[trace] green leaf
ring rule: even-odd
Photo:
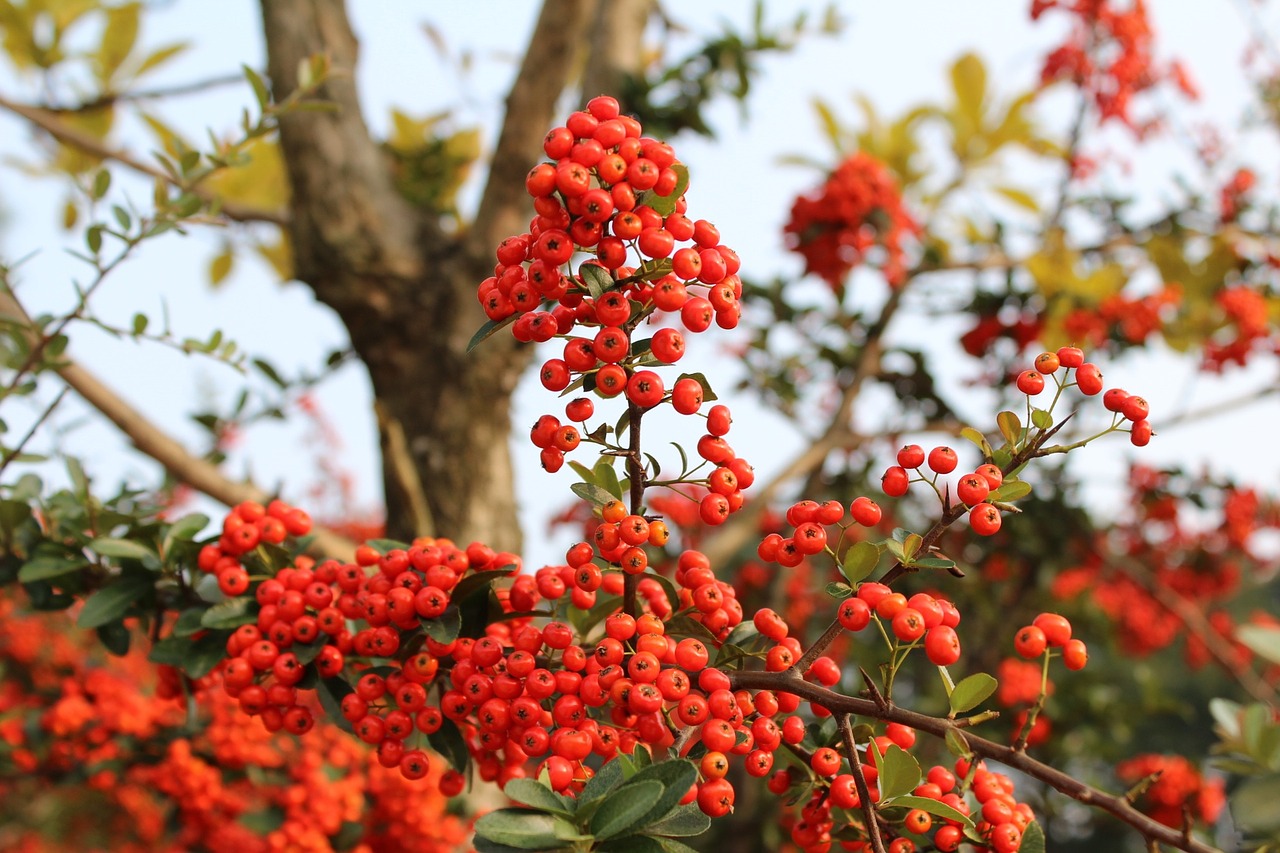
[[[889,800],[908,794],[919,785],[921,777],[921,769],[915,758],[895,744],[890,744],[879,763],[879,787],[882,799]]]
[[[121,621],[117,620],[96,628],[96,633],[100,641],[110,654],[117,656],[124,656],[128,654],[131,642],[131,634]]]
[[[629,832],[639,827],[641,819],[645,817],[662,796],[664,789],[662,784],[655,780],[628,782],[604,802],[594,814],[589,825],[590,830],[598,839],[606,839]]]
[[[253,600],[245,597],[239,597],[215,604],[210,607],[202,614],[200,623],[204,628],[217,629],[232,629],[256,621],[257,615],[257,608],[250,606],[256,604]]]
[[[342,713],[342,701],[345,696],[354,692],[354,688],[344,679],[339,676],[318,679],[315,688],[316,694],[319,701],[330,721],[346,732],[354,734],[354,726]]]
[[[912,561],[923,542],[923,537],[915,533],[910,533],[902,543],[903,555],[906,561]]]
[[[978,430],[972,427],[966,426],[960,430],[960,436],[964,438],[977,446],[982,450],[984,457],[989,459],[993,452],[992,448],[983,434]]]
[[[1019,480],[1007,480],[997,489],[991,492],[987,497],[987,502],[1009,502],[1017,500],[1031,493],[1032,489],[1031,485],[1025,481]]]
[[[1032,423],[1037,429],[1044,430],[1049,429],[1053,424],[1053,417],[1048,411],[1037,408],[1033,408],[1031,416]]]
[[[579,276],[593,298],[598,299],[607,291],[611,289],[615,283],[610,273],[597,262],[585,262],[579,268]]]
[[[954,755],[961,758],[968,757],[972,754],[963,735],[955,729],[948,729],[944,739],[948,750]]]
[[[620,796],[630,785],[654,780],[661,784],[663,790],[661,796],[639,820],[636,825],[644,826],[662,819],[677,806],[697,777],[697,769],[691,760],[685,759],[672,759],[647,766],[637,772],[626,784],[614,792],[613,796]],[[643,760],[649,760],[648,753],[638,747],[638,753],[643,753]]]
[[[1209,710],[1224,738],[1233,739],[1240,736],[1240,716],[1243,708],[1240,704],[1224,698],[1215,698],[1209,701]]]
[[[461,733],[457,726],[452,720],[444,719],[440,728],[434,733],[426,736],[431,748],[445,758],[453,768],[464,774],[469,767],[470,753]]]
[[[603,764],[593,777],[587,782],[578,797],[578,801],[580,805],[604,796],[613,790],[617,785],[623,781],[623,767],[621,762],[616,758]]]
[[[920,809],[938,817],[959,822],[967,826],[973,826],[973,818],[938,800],[912,795],[903,795],[892,799],[892,801],[881,800],[881,807],[901,807],[911,809]]]
[[[830,582],[825,586],[825,591],[828,596],[838,599],[843,599],[848,597],[853,594],[853,589],[850,585],[839,582]]]
[[[269,91],[262,77],[255,71],[247,65],[241,65],[242,71],[252,88],[256,99],[260,108],[265,108],[269,102],[270,98]]]
[[[594,478],[594,482],[611,495],[619,499],[623,498],[623,490],[611,457],[601,457],[596,463],[592,471]]]
[[[469,353],[478,345],[506,326],[513,323],[518,315],[514,314],[504,319],[496,321],[492,320],[486,322],[476,331],[468,343],[466,351]]]
[[[523,850],[537,850],[560,847],[566,842],[580,839],[577,829],[564,818],[543,812],[520,809],[501,809],[484,815],[475,822],[476,837]]]
[[[1016,414],[1010,411],[1002,411],[997,416],[997,425],[1003,437],[1010,447],[1016,447],[1021,438],[1022,428],[1020,419]]]
[[[574,483],[570,487],[574,494],[596,507],[600,507],[617,498],[602,487],[588,483]]]
[[[608,853],[698,853],[695,849],[672,838],[664,838],[647,835],[635,835],[612,840],[608,847]]]
[[[1271,663],[1275,664],[1280,663],[1280,628],[1250,624],[1239,627],[1236,631],[1236,639],[1256,654]]]
[[[1019,853],[1045,853],[1046,848],[1045,843],[1045,837],[1042,829],[1036,821],[1032,821],[1023,831],[1022,841],[1019,849]]]
[[[366,540],[366,544],[385,555],[394,550],[408,550],[411,544],[398,540],[383,538]]]
[[[78,627],[85,629],[96,628],[123,617],[130,611],[135,604],[154,593],[154,582],[151,578],[133,575],[120,577],[97,591],[87,598],[77,620]]]
[[[660,820],[645,827],[646,834],[657,836],[678,837],[691,837],[700,836],[710,828],[710,818],[702,812],[695,802],[676,808]]]
[[[111,172],[105,169],[101,169],[95,174],[91,194],[93,199],[98,200],[102,199],[108,193],[111,183]]]
[[[515,802],[544,811],[571,817],[573,813],[572,806],[573,801],[553,791],[548,787],[534,780],[525,778],[517,778],[509,781],[503,790],[504,794]]]
[[[457,606],[452,604],[438,617],[423,621],[422,625],[428,636],[440,643],[450,643],[460,635],[462,628],[462,619],[461,612]]]
[[[54,556],[37,556],[30,561],[24,564],[19,570],[17,578],[20,583],[29,583],[61,577],[87,568],[91,565],[85,560],[75,560]]]
[[[881,553],[881,548],[875,544],[867,541],[861,541],[856,543],[846,551],[840,565],[840,570],[850,585],[855,586],[870,575],[875,569],[880,559]]]
[[[704,402],[709,402],[716,401],[718,398],[713,391],[709,382],[703,373],[699,372],[697,373],[687,373],[677,377],[677,382],[686,378],[692,379],[698,382],[702,389]]]
[[[949,701],[952,714],[963,713],[976,707],[992,695],[998,687],[998,680],[986,673],[974,673],[957,683],[951,693]]]
[[[916,559],[912,561],[912,565],[918,568],[948,570],[956,566],[955,560],[942,558],[929,557]]]
[[[159,559],[155,551],[140,543],[132,540],[102,537],[90,541],[87,547],[102,556],[123,559],[145,560],[149,558],[157,563]]]
[[[675,163],[671,168],[677,173],[677,184],[670,195],[663,196],[650,189],[641,193],[637,200],[637,204],[646,204],[664,217],[674,212],[678,200],[688,188],[689,182],[689,176],[688,169],[683,164]]]

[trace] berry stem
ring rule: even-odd
[[[641,447],[641,421],[645,409],[628,399],[628,450],[625,458],[629,485],[629,495],[630,513],[642,516],[644,505],[644,494],[647,487],[646,473],[643,461]],[[634,618],[639,615],[637,598],[640,575],[627,573],[624,580],[623,612]]]

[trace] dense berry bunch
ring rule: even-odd
[[[1224,784],[1221,778],[1207,779],[1185,757],[1148,754],[1134,757],[1119,764],[1116,769],[1120,781],[1133,785],[1149,779],[1150,785],[1136,801],[1139,807],[1166,826],[1179,827],[1183,825],[1185,814],[1189,812],[1196,819],[1213,824],[1225,804]]]
[[[784,229],[790,247],[806,260],[806,273],[818,274],[834,289],[842,292],[845,278],[853,268],[864,263],[875,262],[891,285],[901,284],[906,274],[905,240],[920,229],[904,206],[897,182],[885,165],[864,152],[856,152],[841,163],[814,194],[797,198],[793,204],[790,219]],[[878,257],[874,251],[878,246],[882,253]]]
[[[1195,98],[1197,93],[1184,68],[1177,61],[1164,68],[1157,67],[1152,56],[1153,36],[1144,1],[1136,0],[1119,8],[1110,0],[1032,0],[1031,17],[1037,20],[1046,10],[1059,9],[1075,16],[1075,24],[1068,40],[1048,55],[1041,71],[1041,81],[1046,84],[1057,80],[1068,79],[1089,95],[1104,121],[1114,119],[1140,132],[1147,128],[1138,125],[1132,113],[1134,98],[1163,81],[1170,81],[1188,97]]]

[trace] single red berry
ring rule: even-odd
[[[1085,363],[1083,350],[1077,347],[1071,346],[1066,346],[1058,349],[1056,354],[1060,362],[1061,366],[1068,368],[1079,368]]]
[[[1048,645],[1052,647],[1063,647],[1072,636],[1072,627],[1069,620],[1065,617],[1055,613],[1041,613],[1033,621],[1033,625],[1040,628],[1044,633]]]
[[[1020,392],[1029,396],[1034,396],[1039,394],[1044,390],[1045,384],[1044,376],[1036,370],[1030,369],[1019,374],[1016,381],[1016,387]]]
[[[992,535],[1000,529],[1002,521],[999,510],[991,504],[983,502],[976,505],[970,510],[969,521],[971,529],[979,535],[986,536]]]
[[[1130,429],[1130,440],[1133,445],[1139,447],[1146,446],[1154,434],[1149,421],[1144,419],[1134,422]]]
[[[1015,651],[1024,658],[1031,659],[1038,657],[1044,653],[1047,647],[1047,640],[1043,630],[1038,627],[1032,625],[1021,628],[1017,633],[1014,640]]]
[[[1077,386],[1082,393],[1088,396],[1095,396],[1103,390],[1103,377],[1101,371],[1095,364],[1085,363],[1076,368],[1076,380]]]
[[[908,492],[909,482],[909,476],[903,466],[893,466],[886,470],[882,478],[882,489],[888,497],[900,497]]]
[[[929,453],[926,461],[930,469],[939,474],[947,474],[953,471],[958,463],[957,455],[952,448],[944,446],[934,447]]]
[[[1063,648],[1063,661],[1068,670],[1077,671],[1084,668],[1088,660],[1088,651],[1085,643],[1079,639],[1070,639]]]
[[[900,449],[897,454],[897,461],[900,466],[906,469],[914,469],[920,467],[925,462],[925,453],[921,445],[907,445]]]
[[[1037,356],[1034,362],[1035,369],[1040,373],[1046,375],[1056,372],[1061,364],[1060,356],[1054,353],[1044,352]]]
[[[849,511],[853,519],[859,524],[866,527],[872,527],[879,523],[882,517],[881,508],[871,498],[864,496],[860,496],[851,503]]]

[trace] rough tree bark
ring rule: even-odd
[[[261,0],[269,72],[277,99],[296,89],[299,64],[314,53],[327,55],[333,72],[318,95],[336,105],[335,112],[296,112],[281,117],[280,133],[291,189],[291,230],[297,277],[341,317],[371,378],[382,445],[388,534],[400,538],[420,533],[483,540],[499,548],[517,549],[520,543],[509,446],[510,397],[530,352],[499,334],[468,355],[465,345],[485,319],[473,295],[477,283],[492,270],[494,246],[503,236],[524,230],[529,216],[522,178],[538,157],[540,140],[557,115],[559,98],[583,66],[582,44],[594,42],[602,53],[628,37],[639,42],[636,14],[604,13],[599,0],[546,0],[508,99],[491,171],[475,220],[463,235],[447,234],[430,212],[417,209],[397,193],[385,158],[364,123],[353,77],[359,49],[341,0]],[[618,58],[608,63],[587,59],[586,65],[618,71]],[[651,0],[616,5],[648,11]],[[638,51],[620,61],[639,62]]]

